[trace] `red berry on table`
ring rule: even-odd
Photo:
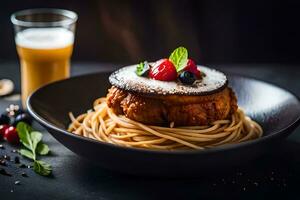
[[[188,71],[192,73],[196,76],[197,79],[201,78],[201,74],[200,71],[195,63],[192,59],[188,59],[188,61],[186,67],[185,66],[184,71]]]
[[[19,138],[16,128],[12,126],[11,126],[5,130],[4,133],[4,138],[10,143],[14,144],[18,144],[19,142]]]
[[[177,79],[177,75],[178,75],[175,67],[173,63],[168,59],[162,59],[158,61],[154,64],[154,66],[150,69],[149,76],[149,77],[156,80],[167,81],[173,81]]]
[[[6,129],[10,127],[9,126],[8,124],[2,124],[4,125],[0,125],[0,139],[4,138],[5,132]]]

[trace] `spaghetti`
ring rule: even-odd
[[[94,100],[93,110],[90,110],[86,113],[82,114],[75,118],[73,114],[69,113],[70,118],[72,122],[67,130],[75,134],[101,141],[123,146],[130,147],[167,150],[184,149],[204,149],[226,144],[233,144],[262,137],[263,131],[261,126],[244,114],[244,112],[239,108],[231,117],[231,119],[214,121],[210,126],[197,126],[173,127],[175,123],[170,123],[170,127],[166,127],[146,125],[127,118],[122,115],[117,115],[107,106],[105,97]]]

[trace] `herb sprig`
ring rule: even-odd
[[[148,73],[150,69],[150,66],[148,62],[146,61],[142,62],[140,62],[137,66],[136,70],[136,74],[139,76],[148,76]]]
[[[184,68],[187,64],[188,60],[188,52],[186,48],[184,47],[179,47],[175,49],[171,54],[169,58],[171,61],[175,66],[177,72],[178,72],[184,69]]]
[[[41,133],[37,131],[33,131],[31,126],[23,122],[19,122],[17,125],[17,129],[20,140],[24,147],[19,150],[19,152],[21,155],[30,159],[33,161],[33,170],[38,174],[43,176],[47,176],[51,174],[52,170],[52,169],[51,165],[43,161],[37,159],[37,154],[40,155],[47,155],[50,151],[48,145],[42,142],[42,133]]]

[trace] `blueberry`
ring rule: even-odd
[[[182,72],[179,76],[179,79],[183,84],[192,85],[196,79],[195,75],[191,72],[187,71]]]
[[[16,116],[14,122],[13,121],[13,126],[18,126],[16,125],[20,122],[24,122],[30,125],[32,124],[32,119],[30,115],[28,113],[24,112],[25,113],[22,113]]]
[[[10,117],[6,114],[4,113],[0,115],[0,125],[5,124],[10,124]]]
[[[26,112],[22,109],[19,109],[14,111],[14,116],[20,115],[21,114]]]

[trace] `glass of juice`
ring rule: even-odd
[[[70,76],[70,60],[73,49],[75,27],[77,19],[77,14],[71,11],[60,9],[30,9],[17,12],[11,15],[11,20],[14,26],[15,34],[15,41],[18,54],[20,59],[21,71],[21,82],[22,104],[25,109],[26,107],[26,99],[31,93],[40,87],[51,82],[67,78]]]

